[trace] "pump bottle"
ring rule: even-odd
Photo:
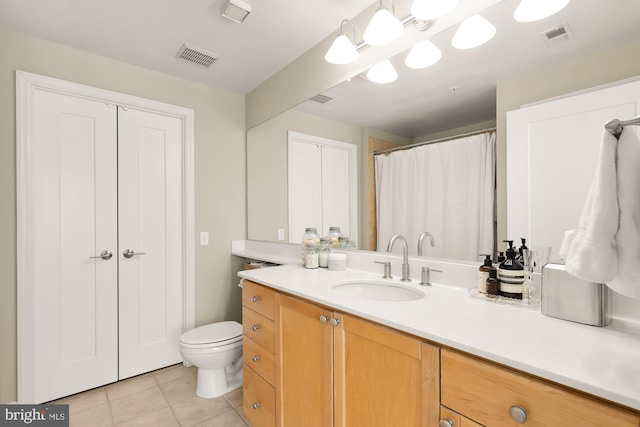
[[[513,247],[513,240],[504,240],[509,246],[506,252],[506,260],[501,263],[498,270],[498,278],[500,282],[500,295],[510,298],[518,299],[522,299],[524,280],[524,269],[521,263],[516,260],[517,251]]]
[[[491,255],[487,254],[482,254],[479,256],[484,256],[485,258],[483,265],[479,267],[478,278],[478,292],[482,293],[486,293],[486,284],[490,274],[490,271],[495,269],[492,264]]]

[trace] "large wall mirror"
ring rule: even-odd
[[[492,40],[476,49],[460,50],[452,48],[450,43],[458,24],[435,35],[430,39],[442,52],[442,59],[431,67],[419,70],[409,69],[404,64],[405,52],[390,59],[399,74],[398,80],[385,85],[373,83],[357,76],[323,92],[331,100],[322,103],[310,100],[247,131],[248,207],[248,239],[289,242],[289,233],[302,234],[305,230],[288,230],[287,131],[294,131],[354,144],[358,147],[358,189],[359,249],[371,249],[375,233],[372,226],[370,207],[370,160],[372,147],[386,142],[397,145],[407,145],[460,134],[497,125],[498,139],[497,157],[498,191],[506,195],[505,184],[499,178],[506,176],[506,152],[505,122],[503,108],[513,102],[508,97],[518,92],[535,92],[536,88],[505,85],[510,91],[496,90],[505,82],[509,83],[523,75],[555,68],[601,52],[611,61],[626,60],[606,53],[640,40],[640,4],[635,0],[617,0],[613,2],[598,0],[573,0],[560,13],[541,21],[526,23],[516,22],[512,16],[520,0],[505,0],[483,12],[483,16],[497,28],[496,34]],[[550,75],[542,85],[558,94],[573,91],[566,76],[557,81]],[[506,202],[498,197],[497,240],[507,234]],[[579,70],[574,79],[582,78]],[[407,27],[404,31],[419,31]]]

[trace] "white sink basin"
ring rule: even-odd
[[[424,292],[414,288],[396,283],[391,282],[363,280],[352,280],[334,283],[331,288],[332,291],[346,296],[358,298],[366,300],[399,302],[419,300],[425,296]]]

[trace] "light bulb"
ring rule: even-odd
[[[425,40],[412,47],[405,60],[405,64],[410,68],[419,69],[428,67],[438,62],[442,56],[441,50],[434,45],[431,41]]]
[[[540,20],[550,16],[558,12],[566,6],[569,2],[569,0],[522,0],[516,9],[513,15],[515,20],[521,22],[531,22]]]
[[[495,34],[496,28],[484,18],[478,14],[464,20],[454,35],[451,42],[452,46],[458,49],[470,49],[482,45],[491,39]]]
[[[334,41],[324,57],[326,61],[333,64],[346,64],[354,62],[359,58],[359,53],[353,44],[345,34],[339,34]]]
[[[363,33],[363,40],[368,44],[372,46],[380,46],[388,44],[394,41],[400,37],[404,29],[404,27],[400,21],[387,9],[383,7],[379,7]]]
[[[377,83],[389,83],[394,81],[397,79],[398,75],[395,69],[389,60],[385,60],[371,68],[366,74],[366,78],[371,81]]]
[[[445,15],[453,10],[460,0],[414,0],[411,6],[411,13],[415,18],[425,20],[431,20]]]

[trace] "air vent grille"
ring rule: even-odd
[[[175,57],[183,61],[188,62],[201,67],[208,68],[217,60],[219,59],[219,57],[211,53],[201,49],[188,45],[185,42],[179,50]]]
[[[331,95],[325,92],[314,96],[308,100],[323,104],[335,98]]]
[[[548,46],[554,45],[568,40],[573,39],[573,35],[567,23],[560,25],[542,32],[541,35],[543,39]]]

